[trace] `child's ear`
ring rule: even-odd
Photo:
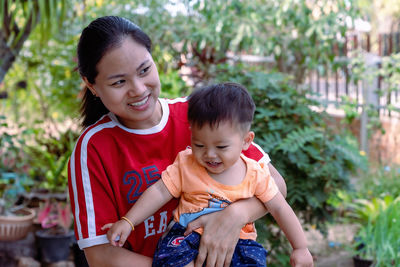
[[[255,135],[253,131],[249,131],[249,133],[248,131],[244,138],[243,149],[243,150],[247,150],[251,144],[254,139]]]

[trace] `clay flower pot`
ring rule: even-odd
[[[0,241],[14,241],[22,239],[26,236],[30,229],[33,223],[33,220],[35,216],[35,211],[31,209],[27,208],[22,208],[15,212],[15,215],[0,216]]]

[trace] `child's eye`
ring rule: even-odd
[[[200,148],[204,147],[204,145],[198,144],[194,144],[195,147]]]
[[[227,145],[223,146],[217,146],[218,149],[224,149],[228,147]]]
[[[112,86],[116,86],[121,85],[126,82],[124,81],[126,80],[119,80],[117,81],[113,83],[112,82]]]

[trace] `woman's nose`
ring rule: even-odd
[[[128,95],[131,97],[140,96],[146,91],[146,87],[143,81],[139,79],[134,79],[130,85],[129,92],[128,90]]]

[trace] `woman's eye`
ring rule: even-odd
[[[144,68],[140,71],[140,75],[142,75],[146,74],[149,70],[151,66],[149,66]]]

